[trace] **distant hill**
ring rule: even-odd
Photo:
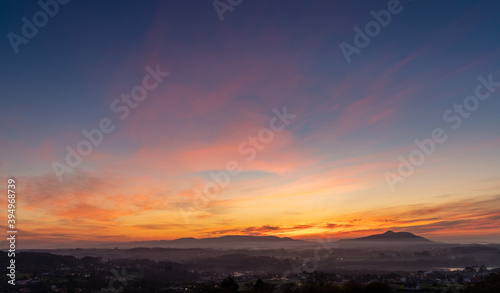
[[[109,243],[97,246],[100,248],[116,248],[125,249],[141,247],[150,248],[202,248],[225,249],[275,249],[314,248],[317,246],[317,242],[310,242],[287,237],[267,236],[230,235],[221,237],[207,238],[181,238],[173,240],[142,241],[115,243]],[[431,244],[438,244],[427,239],[408,232],[398,232],[388,231],[382,234],[371,235],[366,237],[347,239],[343,239],[330,244],[333,247],[362,247],[367,246],[374,247],[399,246],[404,245],[409,246]]]
[[[418,236],[409,232],[398,232],[388,231],[382,234],[377,234],[359,238],[347,239],[342,239],[337,242],[343,246],[356,245],[354,246],[365,245],[386,245],[390,246],[399,245],[417,245],[434,244],[435,242],[420,236]]]
[[[390,230],[382,234],[376,234],[364,237],[359,238],[347,239],[343,239],[340,241],[419,241],[432,242],[432,241],[420,236],[418,236],[409,232],[394,232]]]
[[[228,249],[267,249],[290,248],[299,248],[314,245],[314,243],[290,238],[288,237],[264,236],[229,235],[231,236],[226,236],[211,238],[203,238],[199,239],[193,238],[181,238],[173,240],[143,241],[120,243],[111,243],[100,246],[101,247],[112,248],[116,247],[121,248],[148,247],[179,248],[205,248]]]

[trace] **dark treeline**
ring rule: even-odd
[[[295,277],[293,281],[282,281],[279,285],[259,276],[243,278],[235,278],[230,275],[207,274],[207,272],[198,272],[186,264],[164,261],[155,261],[147,259],[126,259],[104,260],[99,257],[78,257],[36,252],[21,252],[16,255],[16,280],[25,283],[16,285],[16,292],[23,288],[32,292],[121,292],[128,293],[167,292],[195,292],[226,293],[235,292],[304,293],[323,292],[344,293],[399,292],[395,285],[386,280],[395,279],[399,274],[391,273],[386,275],[362,274],[356,274],[339,276],[331,273],[315,272],[311,273],[303,272]],[[500,292],[500,273],[489,274],[485,272],[483,277],[469,284],[461,283],[462,290],[447,288],[435,288],[420,292],[465,293],[496,293]],[[7,275],[0,275],[0,292],[10,292],[13,288],[7,285]],[[486,270],[485,266],[466,266],[467,275],[478,274]],[[0,255],[0,262],[7,263],[9,258],[3,251]],[[212,281],[202,281],[212,277]]]
[[[209,282],[199,287],[197,291],[201,293],[234,293],[238,292],[261,293],[314,293],[312,292],[324,293],[390,293],[394,291],[386,284],[378,282],[374,282],[364,286],[362,283],[353,280],[341,285],[333,284],[327,280],[328,274],[314,273],[309,275],[308,279],[302,284],[298,284],[294,282],[287,283],[283,285],[276,286],[261,279],[259,279],[254,283],[247,283],[244,288],[241,288],[230,275],[220,283]]]
[[[185,265],[164,261],[158,262],[146,259],[138,260],[125,259],[109,261],[105,261],[100,258],[86,256],[81,258],[37,252],[21,252],[16,254],[16,281],[31,281],[25,285],[16,284],[15,288],[7,283],[9,277],[5,274],[0,275],[0,292],[17,292],[21,289],[31,292],[103,292],[113,292],[117,290],[121,292],[169,292],[164,289],[176,284],[190,282],[199,278],[199,274],[185,270]],[[8,263],[7,253],[1,252],[0,257],[0,262]]]
[[[221,282],[208,282],[198,287],[195,291],[202,293],[234,293],[238,292],[259,293],[387,293],[398,292],[399,290],[394,290],[387,284],[380,282],[373,282],[366,284],[353,280],[347,282],[341,285],[328,281],[328,274],[315,272],[309,275],[307,280],[303,284],[299,284],[292,282],[277,286],[265,281],[259,279],[254,283],[247,283],[242,289],[230,275]],[[491,273],[482,281],[468,285],[464,289],[457,291],[451,289],[446,292],[451,293],[496,293],[500,292],[500,273]],[[414,291],[416,292],[430,292],[443,293],[442,289],[437,289],[433,290]]]

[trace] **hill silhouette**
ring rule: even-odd
[[[420,236],[414,234],[409,232],[394,232],[389,230],[384,233],[380,234],[376,234],[364,237],[358,238],[346,239],[342,239],[338,241],[342,246],[346,246],[350,245],[359,246],[370,245],[379,246],[383,245],[387,246],[410,245],[419,245],[434,244],[435,242]]]
[[[227,249],[265,249],[288,248],[308,248],[317,246],[317,242],[311,242],[287,237],[267,236],[233,235],[208,238],[181,238],[173,240],[140,241],[121,243],[110,243],[99,246],[102,248],[133,248],[138,247],[179,248],[204,248]],[[377,234],[359,238],[344,239],[331,243],[332,246],[362,246],[369,245],[376,246],[385,245],[389,246],[400,245],[412,245],[435,244],[436,243],[423,237],[415,235],[409,232],[398,232],[388,231],[382,234]]]
[[[302,240],[293,239],[288,237],[266,236],[231,235],[226,236],[209,238],[181,238],[173,240],[141,241],[122,243],[111,243],[103,245],[106,247],[128,248],[141,247],[186,248],[201,248],[234,249],[253,249],[276,248],[293,248],[306,247],[314,244],[314,243]]]
[[[432,242],[432,241],[420,236],[418,236],[412,233],[408,232],[394,232],[389,230],[382,234],[376,234],[364,237],[359,238],[347,239],[343,239],[339,241],[415,241]]]

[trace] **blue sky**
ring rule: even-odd
[[[85,240],[96,241],[116,230],[103,241],[169,239],[184,236],[202,237],[228,230],[235,234],[249,227],[277,226],[283,229],[258,232],[294,237],[342,237],[348,234],[365,235],[387,229],[406,230],[437,239],[455,241],[498,241],[498,231],[490,227],[492,217],[498,216],[492,206],[500,201],[498,184],[500,139],[499,92],[493,92],[455,131],[442,115],[476,91],[479,76],[500,80],[498,17],[500,3],[489,1],[399,1],[400,13],[391,15],[391,20],[348,64],[339,46],[343,42],[354,45],[355,27],[363,29],[373,19],[371,11],[387,10],[389,1],[243,1],[220,18],[211,1],[72,1],[60,6],[56,14],[16,53],[7,37],[10,32],[22,36],[23,16],[31,20],[41,8],[36,2],[3,1],[1,7],[0,25],[4,38],[0,45],[2,100],[0,124],[0,178],[17,177],[28,198],[20,203],[19,213],[25,220],[24,232],[29,243],[66,244]],[[387,172],[397,173],[399,155],[408,157],[416,147],[414,141],[429,138],[434,128],[442,128],[448,137],[411,176],[391,188],[384,176]],[[97,128],[102,118],[109,118],[116,127],[73,171],[57,176],[52,163],[64,163],[68,146],[73,148],[85,138],[81,130]],[[170,73],[123,121],[111,109],[112,102],[142,83],[149,65]],[[297,116],[279,132],[275,132],[253,160],[247,162],[237,147],[269,126],[276,112],[285,109]],[[208,173],[225,170],[228,161],[237,161],[243,170],[216,194],[199,205],[196,191],[212,183]],[[64,228],[58,237],[50,237],[50,231],[62,226],[78,225],[79,229]],[[429,217],[417,214],[425,206]],[[463,206],[465,210],[444,208]]]

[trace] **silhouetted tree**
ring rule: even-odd
[[[321,272],[319,272],[315,271],[315,272],[311,274],[311,276],[317,284],[321,287],[323,287],[327,281],[328,279],[328,274]]]
[[[365,292],[365,289],[363,285],[358,282],[353,280],[351,280],[344,285],[344,293],[361,293]]]
[[[234,280],[233,277],[229,276],[222,281],[220,286],[223,291],[226,292],[238,292],[239,286]]]
[[[473,284],[467,286],[462,292],[467,293],[474,293],[478,292],[483,293],[496,293],[500,292],[500,273],[494,273],[496,274],[491,274],[486,277],[483,281]]]
[[[373,282],[369,284],[368,284],[366,288],[366,292],[369,293],[392,293],[392,290],[387,284],[379,282]]]
[[[254,286],[254,288],[255,292],[264,293],[273,291],[274,287],[272,284],[264,282],[263,280],[259,278],[256,282]]]
[[[217,293],[221,291],[218,287],[216,283],[212,281],[210,281],[202,284],[197,288],[196,292],[207,293]]]

